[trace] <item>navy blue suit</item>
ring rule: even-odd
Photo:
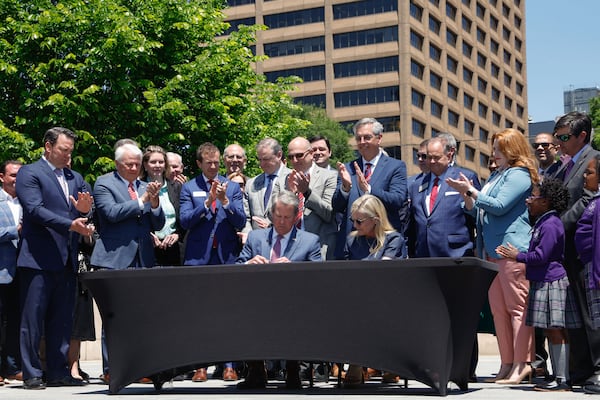
[[[388,218],[393,227],[399,232],[404,234],[407,222],[406,215],[408,211],[406,166],[404,162],[381,154],[370,180],[371,194],[379,198],[388,212]],[[336,245],[336,259],[343,259],[343,252],[348,235],[353,229],[350,210],[353,202],[364,194],[359,188],[354,162],[358,163],[360,170],[364,172],[363,162],[361,157],[345,165],[350,175],[352,184],[350,191],[346,194],[342,192],[342,180],[338,177],[338,184],[332,200],[333,210],[344,214],[338,234]]]
[[[465,213],[463,207],[464,200],[460,194],[443,181],[447,178],[458,179],[461,172],[469,179],[473,181],[473,186],[479,191],[480,185],[478,178],[474,172],[458,167],[450,166],[440,178],[439,185],[439,191],[433,209],[428,214],[427,205],[430,182],[436,177],[431,173],[424,175],[422,179],[417,181],[411,186],[409,196],[411,200],[411,227],[410,231],[415,233],[408,238],[415,245],[409,245],[409,248],[414,248],[414,257],[454,257],[473,256],[474,245],[472,231],[474,227],[472,217]]]
[[[219,261],[212,264],[234,264],[239,251],[239,243],[237,233],[245,226],[246,218],[243,203],[243,195],[238,184],[228,180],[222,176],[215,177],[221,182],[227,182],[226,195],[230,202],[226,209],[217,199],[216,210],[215,214],[204,205],[210,189],[201,174],[183,185],[180,196],[180,216],[181,226],[188,231],[184,261],[184,265],[209,265],[215,250]]]
[[[80,214],[65,196],[54,172],[44,159],[21,167],[17,175],[16,192],[23,208],[22,237],[17,262],[19,268],[22,314],[20,338],[23,376],[25,380],[42,377],[42,365],[38,354],[40,340],[43,333],[46,340],[46,376],[49,381],[61,379],[70,375],[67,360],[67,354],[71,332],[75,290],[78,248],[80,235],[69,230],[74,219],[79,218]],[[65,167],[63,171],[70,194],[77,198],[77,192],[85,190],[85,184],[81,175]]]
[[[285,248],[280,257],[287,257],[291,262],[314,261],[322,261],[321,248],[318,236],[312,233],[298,229],[293,226],[291,235]],[[235,263],[244,263],[257,255],[261,255],[269,260],[273,245],[274,229],[272,227],[268,229],[263,229],[253,230],[249,232],[246,243]]]

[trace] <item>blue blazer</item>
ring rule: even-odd
[[[114,269],[123,269],[133,265],[137,254],[140,267],[151,267],[155,266],[154,247],[151,232],[161,229],[165,222],[164,211],[159,207],[158,211],[153,212],[149,203],[146,203],[144,209],[140,210],[138,200],[132,200],[124,182],[115,171],[104,175],[98,178],[94,187],[94,198],[97,220],[97,229],[99,236],[94,247],[90,261],[93,266]],[[137,179],[137,192],[140,196],[146,191],[147,183]]]
[[[69,230],[73,220],[81,216],[72,204],[66,198],[54,172],[45,160],[41,159],[34,163],[22,166],[17,174],[16,191],[23,209],[23,216],[20,247],[18,252],[17,265],[38,270],[57,271],[64,269],[68,259],[70,259],[70,265],[75,272],[78,266],[77,257],[80,235]],[[63,173],[68,185],[69,194],[77,198],[77,192],[85,191],[86,186],[81,174],[64,167]]]
[[[429,216],[427,210],[427,196],[430,184],[434,176],[430,173],[424,175],[422,179],[416,181],[410,188],[409,196],[411,200],[411,235],[408,240],[415,244],[408,247],[414,249],[414,257],[462,257],[468,255],[474,255],[472,251],[474,247],[472,229],[473,229],[472,218],[464,212],[464,202],[461,195],[443,181],[447,178],[458,179],[461,172],[469,179],[473,181],[473,185],[478,191],[481,187],[477,175],[472,171],[458,167],[450,166],[441,177],[438,196]]]
[[[321,250],[321,246],[317,235],[293,227],[291,234],[286,247],[281,256],[286,257],[292,262],[315,261],[322,261]],[[272,226],[271,228],[254,230],[250,231],[248,235],[247,240],[239,256],[235,263],[244,263],[257,255],[261,255],[269,260],[271,250],[273,243],[274,230]]]
[[[477,248],[478,256],[484,258],[484,252],[491,258],[500,258],[494,250],[501,244],[505,245],[509,242],[522,251],[527,251],[531,236],[531,227],[528,217],[528,212],[525,202],[526,198],[530,195],[532,186],[529,172],[526,168],[518,167],[514,167],[501,171],[494,171],[484,187],[485,193],[480,192],[473,208],[470,212],[477,217]]]
[[[238,254],[239,244],[237,232],[243,228],[246,222],[246,216],[244,211],[243,196],[239,184],[228,180],[222,176],[215,178],[222,182],[228,182],[226,192],[229,202],[227,209],[217,200],[216,212],[213,214],[210,208],[206,208],[204,204],[208,196],[209,189],[202,174],[184,184],[180,197],[180,218],[182,227],[188,230],[184,260],[184,265],[205,265],[209,263],[213,248],[214,238],[216,238],[217,252],[221,264],[233,264]]]
[[[5,192],[0,190],[0,284],[7,284],[13,281],[16,271],[17,249],[13,241],[20,238],[17,230],[17,225],[14,219],[13,215],[7,202],[7,198]]]
[[[406,215],[408,211],[407,192],[407,179],[406,166],[404,162],[381,154],[379,160],[370,180],[371,194],[379,198],[383,203],[388,212],[388,217],[393,227],[399,232],[404,233],[406,229],[407,221]],[[365,193],[359,190],[356,172],[354,166],[355,161],[363,172],[362,157],[361,157],[345,165],[351,177],[352,187],[348,194],[342,193],[342,183],[339,177],[336,190],[333,196],[332,203],[334,211],[343,213],[340,229],[337,237],[335,254],[337,259],[343,259],[343,251],[348,235],[353,229],[353,225],[350,220],[352,203]]]

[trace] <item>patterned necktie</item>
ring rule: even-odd
[[[68,185],[65,179],[63,172],[63,170],[59,168],[57,168],[53,171],[56,175],[64,195],[68,202],[69,196]]]
[[[272,263],[279,259],[281,254],[281,242],[282,236],[277,234],[276,239],[271,252],[270,262]]]
[[[298,212],[296,217],[297,221],[296,222],[296,226],[298,229],[302,229],[302,220],[304,208],[305,200],[303,193],[299,192],[297,194],[299,202],[298,207]]]
[[[264,195],[264,208],[266,209],[269,202],[270,197],[271,197],[273,181],[274,180],[276,176],[275,174],[270,174],[272,175],[266,175],[267,183],[266,189]]]
[[[365,165],[364,176],[367,182],[369,182],[372,174],[372,163],[366,163]]]
[[[564,172],[563,181],[566,182],[567,180],[567,178],[574,165],[574,161],[571,159],[570,159],[565,168]]]
[[[129,195],[132,200],[136,200],[138,199],[136,190],[135,190],[133,182],[130,182],[128,186],[128,191]]]
[[[439,176],[434,179],[433,185],[430,196],[430,202],[429,206],[430,212],[432,211],[438,194],[439,186]]]

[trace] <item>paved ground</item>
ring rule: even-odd
[[[409,387],[405,389],[399,385],[384,385],[377,381],[370,381],[359,389],[337,389],[333,383],[316,383],[314,388],[305,387],[302,391],[288,391],[284,389],[283,382],[272,382],[265,390],[255,391],[240,391],[235,388],[235,383],[225,383],[219,380],[210,380],[204,383],[194,383],[190,381],[177,381],[169,388],[164,388],[160,393],[160,400],[186,400],[192,395],[202,395],[202,400],[257,399],[269,398],[274,399],[305,399],[315,395],[320,400],[347,398],[357,399],[393,399],[429,399],[437,397],[431,389],[415,381],[409,381]],[[450,384],[449,397],[460,399],[484,399],[488,400],[505,399],[543,399],[547,400],[562,399],[580,399],[590,397],[579,390],[573,392],[551,393],[536,392],[532,390],[533,385],[527,384],[508,386],[480,382],[469,384],[469,392],[460,392],[455,384]],[[20,383],[12,383],[0,388],[0,399],[14,400],[19,399],[84,399],[89,400],[108,399],[108,386],[101,384],[98,379],[92,379],[92,383],[86,387],[68,388],[49,388],[39,391],[23,390]],[[143,399],[157,396],[152,385],[132,384],[122,390],[119,394],[110,396],[110,400],[115,399]],[[477,371],[480,381],[496,372],[499,365],[499,358],[495,356],[481,356]],[[98,377],[101,372],[101,363],[97,361],[83,361],[82,368],[93,377]]]

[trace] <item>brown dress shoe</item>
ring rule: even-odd
[[[340,371],[341,369],[341,378],[343,379],[345,377],[346,373],[343,369],[339,367],[337,363],[333,363],[333,365],[331,371],[331,376],[337,378]]]
[[[382,376],[382,372],[379,370],[371,368],[367,368],[366,379],[370,379],[373,377],[378,377]]]
[[[393,374],[394,373],[384,372],[382,376],[382,383],[398,383],[400,380],[400,376]]]
[[[148,378],[149,377],[145,377],[138,380],[138,383],[145,384],[151,384],[153,383],[152,379]]]
[[[15,381],[13,380],[19,381],[23,381],[23,374],[22,372],[18,372],[18,373],[11,375],[6,376],[6,380],[11,381]]]
[[[201,368],[197,370],[196,371],[193,376],[192,379],[193,382],[203,382],[208,381],[206,368]]]
[[[222,376],[223,381],[236,381],[239,379],[237,374],[235,370],[233,368],[229,367],[223,370],[223,378]]]
[[[109,384],[110,380],[110,376],[109,373],[104,374],[100,375],[99,379],[105,384]]]

